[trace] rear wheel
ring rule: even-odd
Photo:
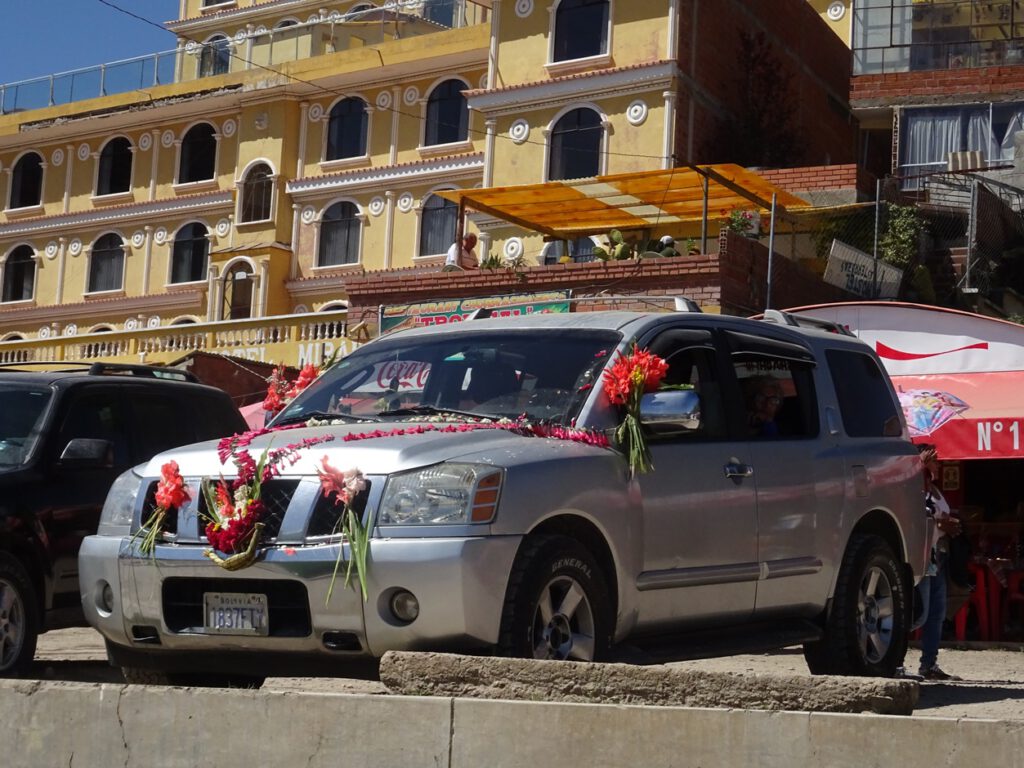
[[[25,673],[33,661],[40,623],[39,610],[36,591],[27,573],[19,561],[9,554],[0,551],[0,677],[18,676]]]
[[[190,687],[210,687],[256,689],[262,687],[266,677],[234,674],[175,673],[145,668],[129,667],[121,667],[121,671],[126,683],[144,685],[160,685]]]
[[[557,660],[588,661],[600,660],[609,648],[611,631],[611,603],[602,573],[595,560],[581,544],[565,536],[543,536],[527,541],[517,558],[510,579],[505,602],[497,652],[504,656]]]
[[[851,538],[841,566],[831,609],[826,621],[824,638],[804,646],[804,655],[812,674],[830,674],[891,677],[902,664],[906,654],[908,637],[908,588],[902,567],[888,544],[879,536],[859,534]]]

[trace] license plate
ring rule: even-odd
[[[268,636],[268,616],[267,599],[265,595],[253,593],[204,593],[204,628],[206,632],[217,634],[251,635]]]

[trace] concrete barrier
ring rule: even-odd
[[[507,768],[581,765],[590,768],[623,765],[639,768],[694,766],[784,768],[963,768],[967,766],[1017,766],[1024,751],[1024,722],[785,712],[312,693],[304,694],[48,682],[0,681],[0,763],[6,768],[72,766],[264,768],[372,766],[376,768]]]

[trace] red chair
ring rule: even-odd
[[[968,619],[972,606],[976,614],[979,640],[986,641],[990,639],[991,618],[988,605],[988,598],[989,592],[987,575],[989,570],[986,565],[970,562],[969,569],[974,585],[970,598],[958,611],[954,619],[956,640],[966,640],[966,631]]]

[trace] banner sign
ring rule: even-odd
[[[823,279],[827,283],[834,285],[858,296],[881,299],[894,299],[898,297],[903,270],[875,258],[838,240],[833,240],[832,246]]]
[[[380,332],[384,333],[402,328],[445,324],[455,322],[460,322],[480,308],[491,309],[491,317],[508,317],[538,313],[568,313],[570,304],[568,291],[553,291],[541,293],[445,300],[399,305],[387,305],[383,307]]]

